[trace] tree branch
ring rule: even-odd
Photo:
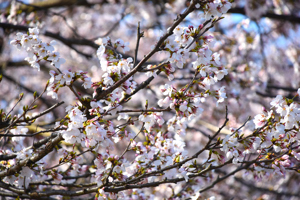
[[[262,17],[266,17],[268,18],[277,20],[282,21],[287,21],[293,23],[300,23],[300,17],[293,15],[286,15],[282,14],[280,15],[272,13],[268,13],[270,12],[267,13],[263,15],[262,16]],[[234,13],[246,15],[244,8],[240,7],[237,7],[229,9],[228,13]]]

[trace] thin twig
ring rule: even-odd
[[[143,31],[141,34],[140,29],[140,22],[138,22],[137,31],[137,39],[135,51],[133,66],[134,66],[136,65],[138,53],[139,45],[141,37],[143,37]]]

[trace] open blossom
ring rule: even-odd
[[[53,62],[54,62],[58,61],[59,57],[59,52],[53,52],[50,54],[49,55],[48,59],[52,61]]]
[[[154,125],[155,121],[155,118],[154,120],[153,115],[149,115],[143,116],[145,115],[140,115],[139,118],[140,121],[145,122],[145,127],[147,131],[150,131],[151,127]]]
[[[276,107],[277,108],[283,105],[285,102],[282,96],[283,95],[277,95],[275,99],[272,100],[270,104],[272,107]]]
[[[54,40],[53,40],[49,43],[45,43],[45,46],[44,46],[47,51],[52,52],[54,51],[54,47],[52,46],[56,45],[56,41]]]
[[[213,85],[215,82],[215,80],[211,77],[210,76],[206,77],[203,81],[203,82],[209,89],[210,85]]]
[[[10,132],[15,135],[24,135],[22,134],[26,135],[28,131],[28,128],[26,128],[23,126],[18,126],[14,129],[11,129]],[[12,137],[12,141],[15,142],[19,142],[21,143],[25,138],[26,137]]]
[[[119,120],[123,119],[127,120],[129,117],[129,115],[125,113],[120,113],[117,119]]]
[[[106,46],[102,45],[98,48],[97,53],[97,55],[99,59],[102,58],[103,54],[104,56],[105,51],[105,47]]]
[[[161,107],[168,107],[169,106],[171,102],[171,98],[167,96],[168,97],[163,98],[165,99],[161,99],[158,101],[158,105]]]
[[[59,69],[62,63],[63,64],[67,61],[63,58],[59,57],[58,59],[52,61],[51,65],[52,65]]]
[[[205,16],[206,20],[210,19],[212,16],[219,17],[220,17],[222,13],[220,13],[217,9],[218,4],[213,3],[209,3],[207,7],[208,7],[207,12],[206,10]]]
[[[24,149],[18,152],[17,153],[17,159],[24,159],[28,158],[32,156],[33,150],[31,149],[26,148],[28,149]]]
[[[70,81],[71,83],[73,76],[74,78],[74,73],[71,72],[67,70],[65,70],[64,73],[63,77],[65,80],[67,85],[70,85]]]
[[[183,112],[187,109],[187,104],[189,104],[185,101],[179,106],[179,110]]]
[[[129,45],[128,47],[129,43],[130,42],[125,42],[121,39],[118,39],[115,41],[115,45],[123,50],[123,54],[124,53],[130,50]]]
[[[56,89],[51,86],[53,85],[49,85],[47,88],[47,95],[52,97],[54,99],[58,99],[57,91],[54,90]]]
[[[215,78],[216,76],[216,81],[218,81],[224,78],[224,76],[228,74],[228,73],[227,69],[222,69],[224,70],[220,70],[213,72],[216,74]]]
[[[226,97],[227,99],[225,88],[225,86],[222,86],[219,90],[217,95],[218,97],[217,106],[218,104],[219,103],[223,102]]]
[[[36,26],[35,28],[29,28],[28,30],[31,36],[32,35],[39,35],[39,30]]]
[[[226,1],[222,1],[222,5],[220,9],[223,14],[226,13],[227,13],[227,11],[231,8],[232,4],[230,2]]]
[[[258,128],[259,128],[266,124],[267,120],[270,118],[273,113],[273,111],[268,111],[270,112],[264,112],[264,114],[259,114],[255,116],[253,122],[255,123],[255,127]]]
[[[104,80],[104,84],[109,85],[113,85],[114,83],[113,79],[110,77],[108,73],[105,73],[103,76]]]
[[[84,77],[84,81],[83,85],[85,89],[91,88],[92,86],[92,82],[90,77],[86,77],[85,79]]]
[[[212,56],[214,60],[217,65],[221,65],[220,58],[220,54],[216,53],[215,52]]]

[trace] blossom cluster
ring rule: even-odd
[[[231,8],[231,3],[229,1],[219,0],[215,0],[212,2],[210,2],[205,5],[205,9],[204,10],[205,14],[205,18],[208,19],[209,19],[213,16],[214,17],[219,17],[223,14],[228,12],[227,11]],[[199,5],[198,5],[199,7],[201,6]],[[197,5],[196,6],[197,8]]]
[[[109,87],[113,85],[120,80],[125,76],[132,70],[133,66],[133,59],[130,57],[126,59],[123,59],[121,54],[118,54],[117,51],[118,49],[122,49],[124,53],[130,50],[128,46],[128,42],[125,43],[123,40],[119,39],[113,43],[109,37],[101,39],[101,44],[97,51],[97,57],[99,58],[102,71],[103,71],[102,80],[93,84],[94,87],[98,87],[104,90],[108,89]],[[101,108],[109,113],[116,114],[117,111],[123,109],[119,102],[124,99],[126,94],[132,93],[136,87],[137,83],[131,77],[125,81],[121,86],[122,87],[117,88],[110,93],[106,99],[100,100],[99,105],[104,103],[108,106]]]
[[[233,159],[233,163],[236,164],[242,163],[246,157],[256,153],[260,156],[257,157],[261,164],[259,165],[255,164],[254,177],[260,179],[264,177],[268,177],[274,174],[284,176],[287,170],[296,166],[297,161],[300,157],[298,152],[294,150],[300,145],[300,135],[298,131],[299,128],[300,112],[299,104],[290,99],[285,98],[278,94],[277,97],[270,102],[271,108],[274,110],[267,111],[264,107],[263,113],[255,116],[253,120],[248,123],[250,124],[248,127],[253,133],[249,135],[245,135],[241,130],[233,130],[232,134],[225,137],[222,141],[222,146],[221,150],[226,154],[227,159]]]
[[[92,84],[91,78],[86,75],[86,72],[80,71],[73,72],[70,70],[59,71],[59,73],[53,70],[50,70],[49,75],[50,73],[51,78],[50,78],[48,87],[47,88],[47,95],[48,95],[55,99],[58,99],[58,97],[57,93],[59,89],[60,88],[66,86],[71,86],[74,81],[79,80],[79,79],[83,81],[83,85],[82,86],[86,89],[91,88],[93,83]]]
[[[37,28],[29,28],[28,34],[24,34],[20,32],[17,35],[16,39],[15,39],[10,42],[11,44],[16,46],[19,50],[21,49],[25,49],[29,56],[24,59],[29,62],[32,67],[37,69],[40,70],[40,61],[43,60],[50,62],[52,66],[54,66],[59,69],[61,64],[65,63],[65,59],[60,57],[60,56],[59,52],[53,51],[55,50],[53,46],[57,43],[53,40],[51,42],[47,43],[42,42],[38,35],[39,35],[39,29]]]
[[[65,63],[65,59],[60,56],[59,52],[54,51],[53,45],[57,42],[53,41],[49,43],[45,43],[38,37],[39,33],[39,28],[29,28],[29,35],[21,33],[22,32],[17,33],[17,38],[10,43],[20,49],[24,48],[27,52],[29,56],[24,59],[29,62],[32,67],[40,70],[40,64],[39,66],[40,61],[44,60],[50,62],[52,66],[53,66],[58,70],[56,71],[52,70],[51,69],[49,73],[51,77],[49,81],[49,84],[47,88],[47,95],[52,96],[52,98],[56,99],[58,98],[57,93],[59,88],[63,87],[67,85],[69,86],[75,81],[79,79],[83,80],[83,85],[85,89],[92,88],[92,83],[91,78],[86,75],[86,72],[81,71],[75,72],[70,71],[72,70],[64,70],[62,73],[59,69],[61,64]]]
[[[194,93],[188,85],[178,91],[175,87],[167,84],[161,88],[162,94],[166,96],[165,98],[158,101],[158,105],[161,107],[169,107],[177,111],[175,116],[167,122],[169,131],[176,132],[183,136],[185,135],[185,131],[188,123],[189,122],[200,116],[203,110],[200,106],[208,96],[212,96],[217,99],[217,105],[222,102],[226,98],[225,85],[220,88],[215,84],[228,74],[227,69],[223,67],[220,61],[220,54],[211,52],[210,48],[213,44],[213,36],[211,35],[199,37],[196,45],[192,46],[193,40],[203,29],[203,25],[200,25],[197,29],[191,26],[185,27],[178,26],[174,31],[174,35],[170,36],[165,42],[163,47],[168,56],[167,61],[172,64],[166,66],[163,70],[171,81],[175,77],[171,74],[176,71],[175,65],[179,70],[187,67],[182,64],[187,63],[191,56],[195,58],[195,62],[192,62],[192,67],[195,71],[195,79],[194,81],[203,92]],[[147,76],[155,76],[156,72],[147,72]],[[215,90],[209,88],[215,86]],[[146,68],[151,69],[151,65]],[[200,77],[196,79],[199,74]]]

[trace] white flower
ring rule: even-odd
[[[129,71],[130,73],[131,68],[129,63],[125,60],[123,60],[119,62],[118,65],[119,69],[123,69],[124,71],[128,73]]]
[[[78,129],[78,128],[73,127],[75,128],[71,129],[70,128],[66,131],[64,131],[62,132],[62,136],[64,139],[66,143],[74,144],[76,143],[80,143],[81,141],[81,137],[79,137],[81,133],[80,132]]]
[[[54,41],[53,39],[50,43],[46,43],[44,44],[44,48],[50,52],[53,52],[54,50],[53,44],[54,46],[56,43],[55,39]]]
[[[145,115],[141,115],[140,114],[139,119],[141,122],[145,122],[145,128],[149,133],[151,128],[154,124],[155,122],[155,121],[153,117],[153,115],[149,115],[143,116]]]
[[[116,45],[117,43],[117,46],[123,49],[123,53],[124,53],[130,50],[129,46],[128,48],[129,42],[128,42],[123,43],[125,42],[121,39],[117,39],[115,43]]]
[[[9,43],[12,45],[16,45],[17,49],[20,50],[22,49],[22,47],[20,43],[16,40],[13,40]]]
[[[17,40],[21,40],[24,34],[20,32],[19,31],[16,35],[17,37],[16,38]],[[25,35],[26,35],[26,34],[25,33]]]
[[[63,78],[63,74],[59,74],[55,76],[55,80],[59,81],[62,86],[65,82],[65,79]]]
[[[252,145],[253,149],[256,150],[259,148],[261,141],[262,140],[258,137],[256,137]]]
[[[223,3],[223,6],[221,8],[221,12],[224,13],[222,14],[227,13],[227,11],[231,8],[232,4],[230,2],[226,1],[221,3]]]
[[[61,183],[63,176],[59,173],[53,173],[52,176],[54,182],[58,184]]]
[[[174,34],[178,36],[178,35],[181,36],[183,34],[184,30],[184,28],[179,26],[178,26],[174,29],[173,33],[174,31]]]
[[[67,85],[70,85],[71,82],[73,77],[74,77],[74,73],[71,72],[67,70],[65,70],[64,73],[63,77],[65,80]]]
[[[54,66],[59,69],[61,64],[63,64],[67,61],[63,58],[57,58],[57,60],[56,61],[52,61],[51,65]]]
[[[106,85],[113,85],[114,83],[114,82],[111,77],[110,77],[108,73],[106,73],[103,75],[104,81],[102,82]]]
[[[216,79],[219,80],[223,79],[224,76],[228,74],[228,73],[227,69],[222,69],[224,70],[219,70],[213,73],[217,74],[216,75]]]
[[[219,89],[218,94],[218,96],[219,98],[217,102],[217,107],[219,102],[220,103],[223,102],[226,97],[227,99],[226,95],[225,86],[223,86]]]
[[[88,78],[84,78],[84,82],[83,85],[85,89],[91,88],[92,86],[92,82],[90,77],[86,77]]]
[[[300,161],[300,153],[295,153],[297,152],[293,151],[291,153],[296,159]]]
[[[171,102],[170,96],[169,98],[168,96],[163,99],[160,99],[158,102],[158,104],[160,107],[169,106]]]
[[[30,157],[31,155],[32,157],[32,154],[33,150],[31,149],[26,148],[28,149],[24,149],[16,153],[17,155],[17,159],[25,159]]]
[[[23,36],[21,40],[22,47],[24,47],[26,49],[31,47],[32,43],[29,37],[30,36],[24,35]]]
[[[36,26],[35,28],[29,28],[29,31],[30,35],[38,35],[39,34],[39,30]]]
[[[263,126],[264,124],[265,126],[266,121],[270,118],[273,113],[272,109],[271,111],[268,112],[263,114],[259,114],[254,117],[253,121],[255,124],[255,128],[259,128]]]
[[[278,108],[278,107],[283,105],[284,101],[282,95],[277,95],[275,99],[274,99],[270,102],[271,108],[275,107]]]
[[[39,56],[42,57],[46,57],[47,55],[47,50],[43,47],[44,48],[40,48],[38,51]]]
[[[170,74],[167,76],[169,81],[172,81],[174,79],[174,75],[172,74]]]
[[[209,86],[214,84],[215,82],[215,80],[209,76],[207,77],[203,80],[203,82],[204,84],[209,87]]]
[[[162,89],[164,95],[169,95],[167,96],[171,97],[173,89],[173,87],[167,84],[165,84]]]
[[[185,101],[180,105],[179,110],[183,112],[187,109],[187,103],[188,105],[187,101]]]
[[[36,62],[38,62],[38,58],[37,57],[34,53],[34,52],[29,51],[28,54],[28,58],[27,56],[24,60],[28,61],[31,65],[33,68],[37,68],[39,72],[40,70],[40,65]]]
[[[28,128],[26,128],[23,126],[18,126],[14,129],[11,129],[10,132],[15,135],[26,135],[28,131]],[[12,141],[15,142],[17,142],[22,143],[25,138],[23,137],[12,137]]]
[[[49,54],[48,60],[55,62],[57,62],[59,57],[59,52],[53,52]]]
[[[215,62],[217,65],[221,65],[220,58],[220,54],[219,54],[215,52],[212,56],[213,57]]]
[[[273,132],[273,137],[277,139],[278,138],[280,134],[284,134],[285,132],[285,126],[282,124],[276,124],[276,128],[275,126],[276,130],[277,131]]]
[[[106,46],[102,45],[98,48],[97,53],[97,55],[99,59],[101,59],[105,52],[105,47]]]
[[[129,117],[129,115],[125,113],[120,113],[117,119],[118,120],[125,119],[126,121]]]
[[[47,90],[48,90],[47,95],[52,97],[54,99],[58,99],[58,96],[56,92],[52,90],[50,90],[52,89],[48,87]]]
[[[207,20],[211,19],[212,16],[217,17],[219,17],[223,14],[219,12],[217,8],[218,7],[218,3],[209,3],[208,5],[208,9],[205,14],[205,19]]]
[[[275,151],[276,153],[277,151],[277,153],[281,151],[281,150],[280,146],[273,145],[273,147]]]

